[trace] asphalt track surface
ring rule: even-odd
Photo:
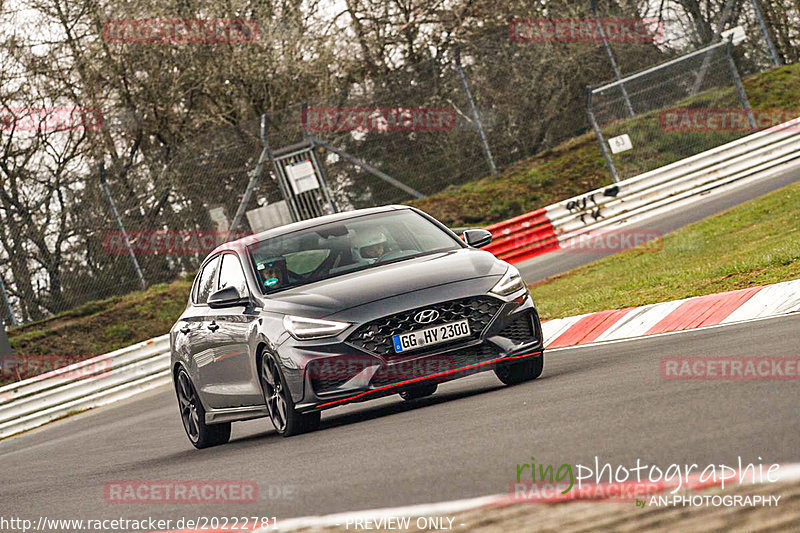
[[[661,379],[659,363],[662,357],[705,356],[800,355],[797,340],[800,315],[616,343],[551,351],[547,357],[543,376],[536,381],[512,387],[502,386],[492,373],[484,373],[446,384],[432,397],[408,405],[396,396],[331,410],[323,416],[322,430],[290,438],[279,437],[264,419],[235,424],[230,444],[202,451],[193,450],[182,431],[173,391],[155,392],[129,402],[90,412],[0,443],[0,498],[4,516],[74,518],[237,516],[256,514],[283,518],[441,501],[507,492],[516,475],[516,465],[535,457],[537,463],[593,466],[595,456],[603,463],[633,467],[638,457],[645,464],[736,464],[740,455],[745,463],[800,462],[797,440],[800,421],[798,381],[682,381]],[[103,489],[106,482],[122,480],[188,480],[253,480],[259,484],[259,502],[252,504],[135,505],[105,503]],[[291,486],[290,495],[276,495]]]
[[[707,217],[800,180],[800,169],[793,169],[778,175],[710,196],[703,201],[671,211],[667,214],[651,218],[626,226],[626,232],[638,229],[666,234],[686,225],[699,221]],[[603,252],[584,253],[580,252],[546,254],[517,265],[526,281],[533,282],[553,276],[594,261],[604,256],[613,254],[614,250]]]
[[[442,385],[435,396],[407,404],[397,396],[325,411],[320,431],[285,439],[275,434],[266,418],[234,424],[231,444],[206,450],[194,450],[184,435],[173,391],[162,389],[112,406],[84,413],[0,442],[0,516],[27,518],[186,518],[254,515],[284,518],[442,501],[507,492],[520,463],[534,461],[548,465],[608,463],[632,468],[637,462],[662,465],[690,463],[736,465],[740,455],[745,463],[800,462],[800,449],[797,445],[800,397],[797,381],[674,381],[660,378],[659,359],[670,356],[799,356],[800,315],[623,342],[547,352],[544,374],[537,381],[506,388],[489,372]],[[123,480],[234,480],[258,482],[259,500],[250,504],[108,504],[103,496],[105,483]],[[799,179],[797,172],[738,189],[645,225],[666,232]],[[531,282],[596,258],[583,254],[539,258],[520,267]]]

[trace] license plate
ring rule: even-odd
[[[462,321],[448,323],[406,333],[392,336],[394,346],[396,353],[404,352],[469,336],[470,332],[468,320],[460,320]]]

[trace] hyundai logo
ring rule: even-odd
[[[418,323],[423,324],[427,324],[432,322],[439,318],[439,312],[433,309],[428,309],[420,312],[414,315],[414,320]]]

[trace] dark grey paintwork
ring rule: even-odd
[[[488,252],[470,247],[443,225],[421,211],[405,206],[388,206],[331,215],[278,228],[222,246],[210,254],[204,265],[221,254],[236,254],[244,268],[249,292],[240,305],[217,309],[190,302],[170,332],[173,374],[182,368],[187,370],[205,408],[207,422],[238,421],[266,415],[259,366],[262,357],[272,357],[279,364],[298,412],[311,411],[369,390],[370,397],[379,395],[368,387],[358,390],[350,389],[321,397],[311,388],[306,369],[314,359],[365,355],[345,341],[361,324],[396,313],[460,298],[486,296],[507,270],[509,265]],[[452,238],[456,249],[377,266],[265,295],[260,292],[246,246],[262,240],[331,222],[399,210],[411,210],[425,217]],[[522,290],[517,302],[494,296],[502,305],[496,318],[476,341],[471,340],[428,355],[438,356],[482,343],[522,313],[532,311],[537,332],[541,326],[531,296]],[[336,336],[317,340],[297,340],[284,329],[283,319],[286,314],[347,322],[352,325]],[[541,334],[535,342],[510,347],[497,358],[542,352]],[[375,355],[376,364],[388,368],[396,362]],[[461,377],[455,374],[441,381]],[[485,366],[480,370],[491,370],[494,366]],[[413,353],[407,359],[416,359]]]

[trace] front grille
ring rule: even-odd
[[[533,328],[530,313],[527,312],[522,315],[505,326],[498,334],[499,335],[508,338],[516,343],[529,342],[536,340],[535,334]]]
[[[436,350],[471,339],[475,339],[500,309],[502,302],[492,297],[470,297],[431,305],[410,310],[378,319],[361,326],[348,338],[347,342],[352,345],[368,352],[380,355],[395,355],[392,339],[393,335],[465,319],[469,321],[471,336],[458,339],[452,343],[444,343],[435,345],[430,348]],[[423,310],[435,310],[439,312],[439,317],[433,322],[426,324],[419,324],[413,320],[414,315]],[[430,350],[421,349],[410,352],[415,355],[423,354]]]

